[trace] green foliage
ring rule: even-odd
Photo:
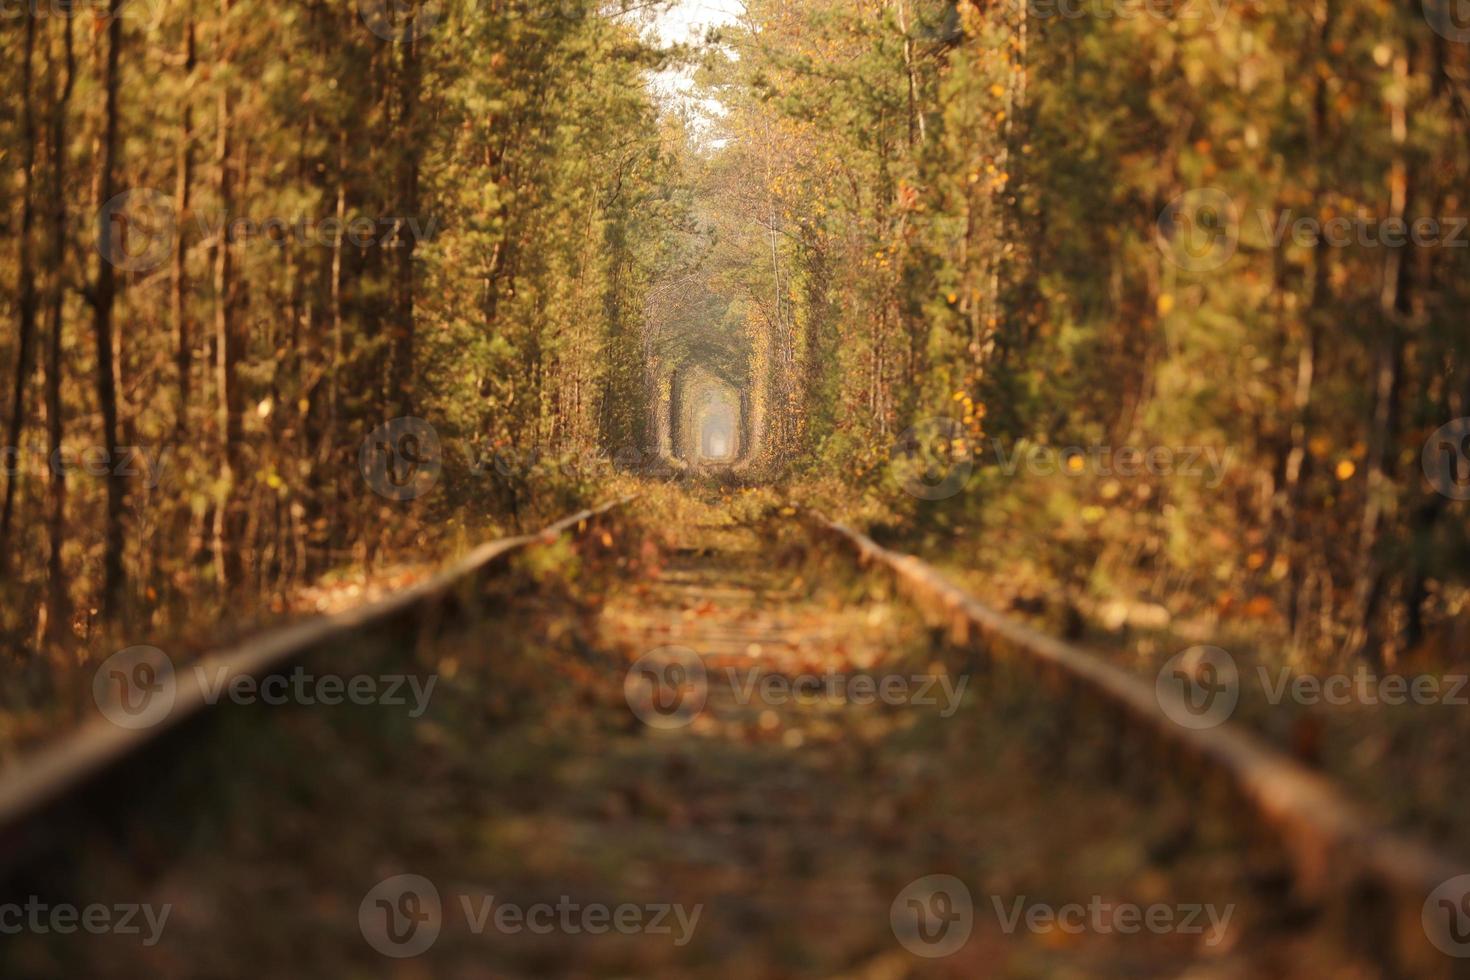
[[[1352,3],[1313,8],[1185,5],[1131,17],[1051,17],[1027,4],[805,1],[755,4],[722,38],[740,57],[711,57],[703,82],[728,108],[713,166],[740,171],[750,227],[779,226],[778,267],[788,269],[796,332],[753,331],[754,394],[768,405],[781,457],[879,491],[914,525],[949,532],[992,525],[985,508],[1006,514],[1039,497],[1051,501],[1060,529],[1086,511],[1087,553],[1113,587],[1146,590],[1168,581],[1193,581],[1196,601],[1249,602],[1301,645],[1390,658],[1426,638],[1427,624],[1453,615],[1464,587],[1466,522],[1420,479],[1418,454],[1427,433],[1470,410],[1470,371],[1458,357],[1470,248],[1322,246],[1292,241],[1290,221],[1352,216],[1369,223],[1437,219],[1445,230],[1465,205],[1465,45],[1444,45],[1414,8]],[[1220,486],[1177,474],[1143,482],[987,476],[948,501],[912,501],[886,478],[889,449],[907,426],[931,417],[953,417],[964,433],[954,448],[994,467],[993,444],[1211,448],[1234,459]],[[1239,241],[1209,270],[1182,263],[1160,217],[1183,195],[1185,229]],[[770,264],[751,249],[726,282],[753,295],[772,292]],[[1191,204],[1202,191],[1229,202],[1221,215]],[[1057,546],[1058,569],[1080,556]]]

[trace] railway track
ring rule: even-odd
[[[197,664],[204,670],[179,672],[168,708],[138,727],[129,727],[99,716],[80,730],[35,755],[13,772],[0,774],[0,874],[55,847],[60,814],[74,809],[118,770],[147,764],[149,754],[164,751],[179,732],[234,702],[211,694],[209,677],[247,678],[259,685],[269,677],[282,675],[315,651],[371,632],[413,627],[436,618],[488,574],[535,543],[584,529],[628,500],[616,500],[567,516],[534,534],[497,540],[483,545],[430,578],[380,600],[269,631],[231,647],[206,653]]]
[[[907,730],[900,714],[860,714],[847,689],[837,700],[797,696],[769,703],[751,695],[764,680],[809,676],[856,676],[908,665],[932,680],[935,660],[957,655],[959,665],[983,662],[1037,681],[1022,696],[1051,723],[1067,719],[1088,733],[1062,737],[1084,742],[1101,731],[1142,749],[1127,780],[1201,806],[1230,806],[1210,815],[1258,837],[1283,858],[1291,887],[1283,902],[1364,957],[1381,976],[1454,977],[1470,975],[1465,960],[1446,955],[1431,935],[1430,895],[1464,870],[1453,859],[1381,826],[1328,781],[1230,724],[1204,730],[1178,725],[1162,710],[1155,687],[1083,650],[1038,632],[995,612],[916,558],[889,551],[852,529],[808,511],[795,520],[771,517],[775,531],[736,524],[687,528],[664,543],[663,567],[652,583],[625,589],[626,568],[611,573],[598,623],[581,646],[623,654],[609,661],[594,659],[583,701],[596,707],[618,700],[595,755],[608,771],[589,777],[618,822],[635,818],[674,789],[689,799],[658,803],[660,830],[704,855],[725,848],[755,862],[770,861],[773,835],[820,854],[824,835],[842,843],[846,860],[782,852],[777,864],[815,862],[802,875],[821,884],[820,895],[795,885],[766,891],[726,855],[684,887],[701,894],[707,877],[739,881],[762,904],[733,918],[766,923],[773,933],[793,917],[830,934],[832,964],[894,965],[897,948],[873,955],[870,932],[845,938],[843,918],[888,922],[887,893],[868,894],[866,857],[895,881],[930,851],[921,835],[895,842],[902,829],[854,826],[853,817],[888,801],[873,796],[867,779],[902,799],[911,762],[888,771],[882,753]],[[115,804],[119,771],[168,766],[170,747],[220,709],[197,687],[181,681],[173,710],[162,723],[137,732],[103,722],[79,732],[0,780],[0,851],[12,880],[20,880],[76,826]],[[629,502],[626,498],[570,516],[539,533],[486,545],[430,580],[368,606],[277,630],[205,660],[260,681],[356,636],[417,631],[476,599],[474,590],[512,557],[541,541],[583,533]],[[979,778],[1028,787],[1040,798],[986,819],[981,841],[1030,834],[1053,853],[1092,832],[1047,793],[1071,791],[1031,772],[968,757]],[[902,609],[880,598],[857,601],[818,571],[786,570],[776,556],[796,549],[815,553],[803,560],[857,567],[856,579],[884,579],[906,596]],[[936,672],[975,737],[1006,745],[1011,709],[957,697],[954,667]],[[527,816],[552,838],[561,824],[548,815],[585,810],[559,782],[531,795]],[[813,755],[859,782],[835,778],[828,803],[803,800],[793,778]],[[694,710],[681,697],[660,699],[659,686],[692,650],[702,676]],[[625,826],[607,847],[635,863],[651,860]],[[936,740],[926,751],[961,767],[968,754],[950,738]],[[1130,832],[1122,810],[1112,831],[1104,817],[1096,835],[1121,844]],[[904,623],[907,607],[944,632],[941,654],[933,634]],[[1262,976],[1277,952],[1237,951]],[[980,847],[965,831],[949,829],[951,848]],[[939,811],[972,799],[946,786]],[[977,937],[957,959],[995,953]],[[659,961],[648,974],[681,975],[684,969]],[[917,801],[908,821],[926,827],[925,803]],[[1105,776],[1086,799],[1111,799]],[[1132,815],[1141,821],[1170,808],[1162,802]],[[1093,961],[1126,976],[1126,959]],[[780,965],[757,961],[754,974],[787,972]],[[809,931],[792,936],[792,943],[824,943]],[[685,866],[675,863],[666,880],[677,883]],[[726,929],[706,910],[706,930]],[[909,794],[922,802],[934,787]]]
[[[967,593],[917,557],[886,549],[856,530],[813,511],[809,516],[816,527],[848,547],[862,564],[891,574],[908,596],[948,627],[957,643],[977,645],[987,657],[1004,658],[1020,664],[1065,698],[1087,701],[1114,717],[1118,738],[1132,738],[1154,749],[1153,758],[1199,781],[1215,783],[1238,801],[1242,813],[1277,840],[1291,864],[1294,885],[1303,900],[1329,913],[1354,940],[1385,951],[1389,968],[1409,975],[1470,976],[1470,964],[1448,958],[1426,935],[1434,920],[1425,905],[1438,888],[1466,873],[1466,866],[1415,839],[1383,827],[1324,776],[1309,769],[1234,724],[1199,729],[1180,724],[1163,710],[1159,688],[1083,649],[1047,635],[1006,616]]]

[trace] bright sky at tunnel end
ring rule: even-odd
[[[661,42],[667,44],[685,43],[698,44],[710,28],[735,22],[744,12],[743,4],[736,0],[682,0],[663,11],[653,20],[652,28]],[[659,97],[672,103],[693,102],[688,92],[693,83],[693,70],[691,66],[680,67],[656,73],[650,80],[651,88]],[[705,114],[716,114],[720,112],[719,104],[710,100],[698,100],[698,110]]]
[[[737,19],[743,11],[743,5],[736,0],[683,0],[659,15],[655,22],[660,38],[668,43],[691,42],[698,41],[709,27],[730,23]]]

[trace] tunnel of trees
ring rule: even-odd
[[[744,427],[745,413],[743,392],[735,384],[698,365],[674,372],[670,387],[670,452],[675,458],[690,462],[731,462],[739,459],[748,440]]]
[[[1467,548],[1464,517],[1416,477],[1421,445],[1445,421],[1470,414],[1470,368],[1463,356],[1470,248],[1332,248],[1270,233],[1281,217],[1359,215],[1406,221],[1465,212],[1468,46],[1447,42],[1415,3],[1236,4],[1216,22],[1188,3],[1133,19],[1042,17],[1028,5],[945,0],[751,0],[701,51],[667,47],[639,14],[593,0],[387,3],[317,0],[285,10],[253,0],[97,1],[0,20],[4,161],[0,421],[8,454],[0,513],[0,628],[12,649],[61,648],[119,624],[168,621],[241,596],[269,596],[336,566],[423,545],[470,512],[493,525],[598,494],[586,472],[546,461],[587,455],[733,467],[745,480],[839,486],[883,503],[893,524],[949,532],[994,523],[1056,543],[1034,562],[1068,586],[1092,568],[1280,620],[1294,642],[1354,650],[1414,644],[1449,614],[1452,580]],[[1215,486],[1169,474],[1038,487],[987,479],[946,501],[915,501],[889,478],[891,448],[910,425],[940,416],[954,424],[946,453],[1078,444],[1229,447],[1232,463]],[[359,457],[372,432],[403,416],[430,424],[442,472],[432,494],[402,502],[365,488]],[[1212,202],[1213,252],[1181,256],[1161,214],[1204,195]],[[691,64],[693,87],[678,99],[649,87],[651,74]],[[514,458],[516,486],[504,492],[491,458]]]

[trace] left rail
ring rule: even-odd
[[[0,772],[0,880],[18,864],[35,859],[39,840],[51,830],[49,817],[106,780],[109,774],[150,754],[186,726],[228,701],[208,696],[201,671],[193,670],[177,674],[174,705],[157,723],[137,730],[119,726],[100,717],[26,758],[7,772]],[[533,534],[490,541],[427,579],[373,602],[259,633],[236,644],[204,655],[197,663],[214,676],[250,677],[258,681],[292,668],[310,652],[368,633],[432,615],[470,583],[478,582],[491,568],[539,542],[551,541],[569,531],[578,533],[634,498],[624,497],[565,517]]]

